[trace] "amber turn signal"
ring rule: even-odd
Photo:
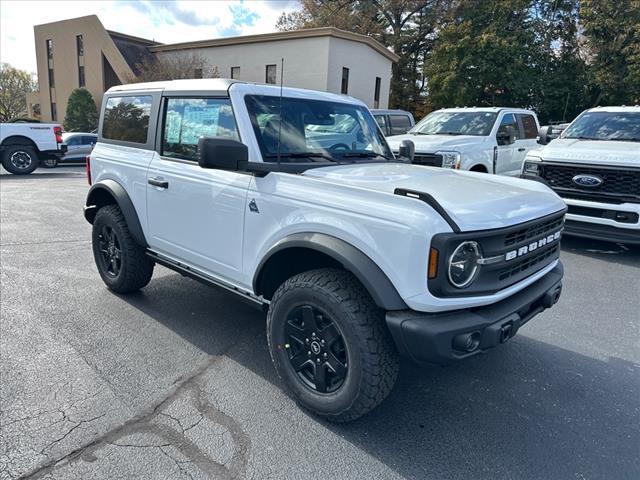
[[[428,269],[428,279],[432,279],[436,278],[437,274],[438,262],[438,250],[432,247],[430,250]]]

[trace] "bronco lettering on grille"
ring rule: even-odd
[[[561,231],[556,232],[536,241],[532,242],[527,245],[521,247],[516,250],[511,250],[505,254],[505,261],[509,261],[522,256],[544,246],[552,243],[560,239]]]

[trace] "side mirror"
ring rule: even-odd
[[[496,138],[498,145],[512,145],[515,141],[515,129],[511,126],[506,126],[504,130],[498,132]]]
[[[399,149],[399,156],[409,159],[410,162],[413,163],[415,151],[415,144],[410,140],[406,139],[401,142]]]
[[[541,145],[546,145],[553,139],[552,134],[553,136],[553,130],[552,126],[549,126],[545,129],[541,129],[538,136],[537,143]]]
[[[228,170],[233,171],[246,170],[248,161],[248,147],[239,141],[218,137],[205,137],[199,139],[198,144],[199,157],[198,162],[201,168]]]

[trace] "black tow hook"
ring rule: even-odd
[[[500,343],[506,343],[513,335],[514,331],[512,322],[510,322],[503,325],[502,325],[500,333]]]

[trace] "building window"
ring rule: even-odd
[[[342,94],[347,94],[348,92],[349,73],[349,69],[343,66],[342,70],[341,91]]]
[[[84,66],[80,66],[78,67],[79,83],[79,87],[85,87],[85,68]]]
[[[55,83],[54,72],[53,68],[49,68],[48,71],[49,88],[53,88],[55,87]]]
[[[240,67],[238,66],[236,67],[231,67],[230,76],[231,79],[239,79],[240,77]]]
[[[195,69],[194,70],[194,78],[198,79],[203,78],[203,69],[201,68],[197,68]]]
[[[274,64],[272,65],[266,65],[266,76],[265,83],[270,84],[276,84],[276,65]]]
[[[134,96],[112,97],[107,100],[104,113],[102,131],[102,136],[108,139],[143,144],[147,143],[148,130],[150,114],[152,103],[152,96]]]
[[[46,45],[47,57],[50,59],[54,58],[53,57],[53,43],[51,39],[47,39],[49,40],[46,40]]]
[[[380,94],[381,82],[381,78],[376,76],[375,80],[374,97],[374,108],[379,108]]]
[[[83,56],[84,54],[83,37],[82,35],[78,35],[76,36],[77,54],[79,56]]]
[[[57,121],[57,110],[56,103],[51,103],[51,120],[53,121]]]

